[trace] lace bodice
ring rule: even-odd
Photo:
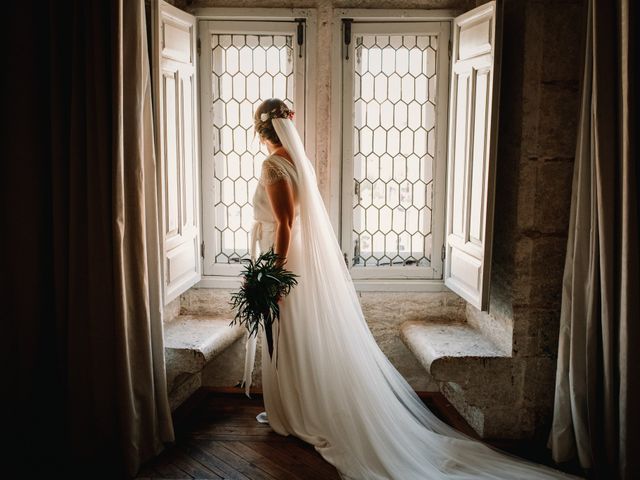
[[[298,187],[297,174],[294,165],[287,159],[278,155],[270,155],[262,162],[261,172],[256,190],[253,197],[254,219],[261,221],[274,222],[275,218],[265,187],[279,180],[284,179],[289,180],[293,188],[295,198],[298,198]],[[298,206],[296,203],[296,214],[298,211]]]

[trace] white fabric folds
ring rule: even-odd
[[[456,430],[440,420],[431,412],[379,348],[364,318],[356,291],[318,188],[315,172],[292,121],[278,118],[273,123],[280,140],[294,162],[299,192],[300,230],[292,260],[298,279],[286,319],[282,326],[277,375],[266,377],[270,384],[264,399],[270,425],[280,434],[291,434],[313,444],[318,452],[338,469],[343,479],[373,480],[478,479],[544,479],[577,478],[553,469],[527,461],[488,446]]]
[[[243,379],[240,385],[244,388],[246,396],[250,398],[250,387],[252,383],[252,377],[254,368],[257,343],[257,336],[252,335],[246,337],[245,344],[245,358]],[[259,243],[262,238],[265,231],[275,230],[275,224],[256,220],[253,225],[250,235],[250,239],[251,243],[250,248],[251,260],[256,261]]]

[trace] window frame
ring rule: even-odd
[[[378,267],[358,267],[352,265],[352,243],[353,215],[344,214],[341,219],[342,225],[341,245],[349,266],[352,279],[441,279],[443,274],[443,260],[441,254],[444,244],[444,218],[445,205],[447,125],[448,119],[448,68],[450,60],[446,51],[442,52],[441,47],[448,49],[449,37],[449,24],[445,22],[430,21],[424,22],[406,22],[370,22],[354,23],[351,28],[353,37],[358,34],[367,35],[416,34],[438,35],[437,67],[436,118],[437,131],[435,155],[433,165],[433,187],[432,216],[430,230],[432,237],[431,266],[427,267],[384,266]],[[347,129],[348,118],[353,118],[353,85],[354,55],[350,55],[348,60],[342,59],[343,85],[343,135],[342,176],[343,180],[342,212],[352,212],[354,126],[350,125]]]
[[[199,40],[204,33],[201,25],[205,22],[223,22],[221,33],[230,33],[237,32],[238,27],[251,22],[256,27],[272,24],[275,28],[272,33],[283,33],[286,28],[277,28],[277,22],[285,22],[295,31],[297,19],[304,19],[305,23],[304,44],[303,42],[304,57],[301,61],[304,69],[303,82],[303,91],[298,93],[304,100],[303,107],[296,110],[302,110],[304,129],[304,141],[307,153],[311,161],[315,165],[316,132],[315,121],[316,85],[315,85],[317,21],[315,9],[257,8],[226,8],[208,7],[192,9],[191,13],[196,16]],[[240,285],[239,275],[244,265],[219,264],[207,269],[204,261],[209,257],[206,250],[215,251],[215,242],[213,230],[207,227],[211,224],[205,220],[205,202],[214,200],[210,182],[206,183],[207,175],[213,176],[213,144],[202,134],[200,145],[201,173],[201,219],[203,244],[202,267],[203,275],[196,287],[205,288],[234,288]],[[200,123],[205,126],[209,113],[202,109],[204,99],[211,96],[210,83],[201,82],[199,109]],[[198,79],[202,78],[203,55],[199,55],[198,64]],[[297,52],[298,44],[294,44],[294,51]]]
[[[347,260],[356,288],[361,291],[445,291],[442,252],[445,240],[444,236],[446,225],[446,181],[448,134],[449,97],[451,65],[451,30],[454,18],[461,12],[450,10],[335,9],[333,17],[332,40],[332,58],[340,58],[340,67],[332,71],[331,114],[333,126],[331,137],[331,162],[336,162],[330,166],[330,204],[329,213],[343,251],[347,256]],[[432,219],[432,267],[420,267],[420,271],[405,274],[397,271],[408,267],[350,267],[353,254],[351,242],[352,215],[343,215],[343,212],[352,212],[353,174],[353,159],[346,153],[353,143],[353,130],[346,136],[341,133],[345,130],[345,105],[353,104],[352,85],[345,85],[346,69],[343,19],[352,19],[352,38],[356,30],[362,30],[366,24],[390,24],[386,30],[397,28],[397,24],[410,24],[430,22],[429,28],[424,28],[427,33],[436,28],[440,34],[446,32],[448,55],[438,55],[438,105],[436,121],[441,127],[437,135],[436,156],[434,163],[434,209]],[[426,278],[435,274],[438,278]],[[380,35],[385,29],[380,27]]]
[[[305,122],[307,134],[306,143],[307,153],[315,166],[317,165],[316,154],[316,105],[317,33],[317,9],[263,8],[200,7],[188,10],[198,20],[255,20],[270,21],[275,20],[292,21],[298,18],[305,18],[306,77],[305,92]],[[334,230],[337,234],[339,242],[342,242],[341,218],[342,202],[342,134],[342,68],[333,68],[331,72],[330,113],[332,120],[332,128],[329,140],[330,152],[327,164],[329,192],[327,208]],[[331,32],[331,59],[338,59],[343,55],[343,42],[342,19],[350,18],[356,21],[367,21],[414,22],[419,21],[448,22],[452,25],[455,18],[465,10],[445,9],[408,9],[404,10],[390,9],[333,9]],[[402,279],[361,279],[355,278],[354,283],[357,291],[440,292],[449,291],[442,279],[424,279],[420,278]],[[238,288],[240,280],[236,275],[203,275],[196,288]],[[197,62],[198,78],[200,78],[200,61]],[[201,141],[201,162],[204,157]],[[447,106],[449,102],[448,85],[447,86]],[[447,70],[451,74],[451,61]],[[198,106],[200,114],[201,101]],[[200,208],[201,216],[204,209]]]

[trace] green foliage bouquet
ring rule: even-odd
[[[260,324],[265,330],[270,358],[273,351],[273,339],[272,324],[281,317],[278,303],[278,299],[287,295],[293,286],[297,284],[297,275],[276,264],[279,257],[273,250],[273,245],[253,262],[252,258],[241,274],[244,280],[240,290],[231,294],[233,308],[238,310],[230,325],[244,324],[250,335],[257,335]]]

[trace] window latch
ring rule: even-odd
[[[341,21],[343,21],[344,39],[344,43],[346,47],[346,59],[349,60],[349,48],[351,43],[352,37],[352,33],[351,28],[353,20],[354,19],[346,18]]]
[[[296,18],[295,20],[297,23],[297,42],[299,53],[299,58],[302,58],[302,47],[304,43],[304,30],[306,19],[304,18]]]
[[[355,267],[355,265],[360,263],[360,243],[358,238],[356,238],[354,244],[354,253],[353,264]]]

